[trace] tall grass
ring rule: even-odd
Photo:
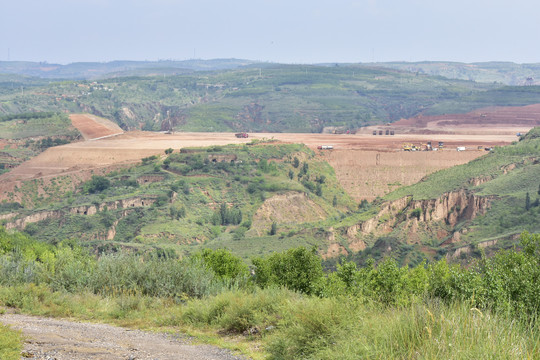
[[[419,304],[403,308],[383,308],[378,306],[360,305],[353,300],[333,298],[322,301],[307,299],[297,303],[291,303],[284,313],[284,318],[279,324],[279,330],[268,339],[270,359],[449,359],[522,359],[540,357],[540,339],[537,324],[532,329],[510,319],[472,308],[465,302],[457,302],[449,305],[433,302],[423,305]]]
[[[0,323],[0,359],[5,360],[19,360],[22,348],[22,340],[21,336],[19,332],[11,329],[11,328]]]

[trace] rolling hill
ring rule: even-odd
[[[334,66],[252,64],[234,69],[195,72],[173,75],[166,73],[155,76],[137,76],[110,78],[97,81],[75,81],[53,82],[44,86],[28,87],[18,83],[14,85],[7,82],[0,97],[0,114],[45,111],[78,113],[85,112],[114,120],[124,129],[192,131],[307,132],[318,132],[336,128],[354,130],[362,126],[388,123],[420,115],[436,115],[468,112],[475,109],[493,106],[521,106],[540,103],[540,89],[535,86],[505,86],[450,79],[398,70],[356,65]],[[149,75],[156,72],[148,67]]]

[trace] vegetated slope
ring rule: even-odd
[[[315,245],[325,252],[329,245],[327,233],[328,222],[341,217],[355,208],[355,203],[341,188],[331,167],[302,145],[278,145],[262,144],[215,146],[209,148],[187,149],[171,154],[163,160],[156,156],[145,158],[141,165],[110,173],[104,177],[98,176],[85,183],[74,192],[70,191],[69,183],[61,176],[40,192],[32,202],[25,203],[27,209],[17,209],[21,204],[6,203],[1,215],[7,228],[23,229],[41,240],[54,242],[67,238],[81,239],[99,251],[126,248],[145,251],[156,247],[164,251],[191,252],[201,247],[217,248],[226,247],[246,257],[301,245]],[[30,203],[40,203],[40,209],[31,208]]]
[[[0,73],[5,73],[22,75],[50,79],[92,79],[139,73],[147,73],[157,72],[161,75],[166,72],[180,73],[188,71],[190,72],[194,71],[226,69],[236,68],[255,63],[255,61],[236,59],[212,59],[214,60],[156,61],[123,61],[99,62],[81,62],[64,65],[23,61],[0,61]]]
[[[502,89],[496,84],[481,84],[468,81],[454,80],[394,70],[353,65],[347,66],[314,66],[260,64],[231,70],[210,71],[168,76],[132,77],[111,78],[93,82],[86,81],[55,83],[23,93],[14,90],[0,97],[0,113],[11,113],[41,110],[59,110],[77,113],[85,112],[114,120],[124,129],[195,131],[223,131],[320,132],[329,127],[353,130],[361,126],[386,123],[424,113],[435,114],[465,112],[481,107],[501,105],[513,106],[540,103],[540,94],[535,87],[507,87]]]
[[[420,254],[436,258],[446,255],[456,258],[470,254],[479,255],[479,249],[489,247],[510,247],[522,231],[540,231],[540,128],[535,128],[514,145],[498,148],[489,153],[466,164],[435,172],[416,184],[401,188],[385,196],[383,201],[373,205],[357,225],[356,229],[369,248],[362,256],[369,254],[378,256],[385,253],[392,254],[405,263],[415,263],[421,258]]]
[[[186,331],[214,340],[218,338],[235,348],[250,352],[254,358],[295,359],[350,359],[365,358],[408,359],[422,353],[426,358],[469,359],[481,357],[510,359],[523,357],[535,359],[540,357],[538,318],[540,303],[538,278],[540,274],[540,235],[523,233],[521,237],[522,252],[502,251],[492,258],[485,259],[477,266],[465,267],[441,261],[427,265],[423,263],[413,268],[400,267],[391,259],[359,268],[352,262],[342,263],[335,272],[325,273],[316,254],[302,247],[254,259],[251,274],[246,264],[226,250],[207,250],[181,259],[157,252],[148,253],[143,256],[129,254],[91,255],[73,241],[64,241],[54,245],[42,243],[17,232],[9,233],[0,227],[0,306],[29,314],[105,322],[174,333]],[[6,359],[18,359],[19,338],[5,335],[0,326]],[[37,341],[27,348],[24,357],[39,355],[47,348],[47,342]],[[114,358],[114,351],[103,349],[97,357]],[[119,359],[146,347],[124,349]],[[148,351],[161,358],[164,344]],[[100,347],[99,335],[96,343],[87,345]]]
[[[365,64],[368,66],[378,66],[437,76],[442,76],[453,79],[470,80],[478,82],[490,83],[497,82],[509,85],[538,85],[540,78],[540,64],[536,63],[528,64],[518,64],[510,62],[495,62],[467,63],[436,61],[431,62],[390,62],[371,64]]]
[[[31,112],[19,114],[0,116],[0,174],[7,171],[50,147],[68,143],[77,139],[81,134],[73,127],[70,120],[65,114],[50,112]]]

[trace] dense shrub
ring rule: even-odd
[[[226,278],[230,279],[246,277],[249,273],[247,265],[238,257],[232,254],[230,251],[223,249],[214,250],[210,249],[203,249],[202,251],[194,255],[193,259],[201,260],[203,264],[214,272],[214,274],[220,278]]]
[[[255,267],[255,280],[258,285],[262,287],[266,287],[273,285],[284,286],[292,290],[299,291],[308,294],[314,293],[317,285],[323,275],[321,259],[317,254],[315,247],[310,250],[303,247],[290,249],[282,253],[276,253],[264,258],[256,258],[252,261]]]
[[[105,177],[96,175],[93,175],[90,181],[86,182],[83,187],[83,190],[85,193],[92,194],[101,192],[107,189],[111,186],[111,184],[110,180]]]

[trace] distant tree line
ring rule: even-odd
[[[13,114],[0,116],[0,122],[2,122],[14,120],[18,119],[23,120],[36,119],[49,118],[57,114],[58,113],[52,112],[26,112],[28,113]]]

